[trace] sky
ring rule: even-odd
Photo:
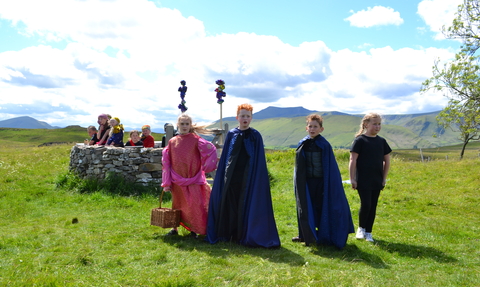
[[[188,112],[196,123],[210,123],[222,117],[235,116],[237,105],[251,103],[255,113],[268,107],[302,107],[311,110],[360,114],[373,111],[383,114],[412,114],[439,111],[446,106],[448,99],[440,92],[420,92],[422,82],[431,77],[435,60],[448,61],[458,51],[460,43],[443,37],[440,29],[451,24],[461,0],[392,0],[388,1],[354,0],[261,0],[224,1],[210,0],[17,0],[0,2],[0,120],[29,116],[54,126],[80,125],[84,127],[96,125],[98,114],[106,113],[119,118],[126,128],[138,129],[145,124],[162,129],[165,123],[174,123],[181,112],[178,106],[181,100],[178,90],[182,79],[188,88],[185,98]],[[216,104],[216,79],[224,79],[226,96],[222,105]]]

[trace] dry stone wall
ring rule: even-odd
[[[146,184],[152,182],[157,183],[161,183],[162,171],[162,166],[161,161],[163,148],[154,148],[132,147],[125,148],[111,147],[106,147],[86,146],[82,144],[78,144],[72,147],[70,154],[70,171],[74,172],[82,178],[86,178],[91,177],[100,179],[104,179],[107,174],[112,172],[121,174],[124,178],[130,181]]]

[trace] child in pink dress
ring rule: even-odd
[[[191,232],[192,237],[197,238],[197,234],[206,235],[207,215],[211,189],[206,180],[205,173],[211,172],[216,169],[217,159],[216,148],[212,143],[200,137],[197,133],[208,133],[204,126],[200,126],[192,125],[192,120],[190,116],[186,114],[179,115],[178,122],[177,121],[179,135],[170,139],[162,154],[162,163],[163,167],[162,178],[162,186],[165,191],[171,191],[172,195],[172,208],[181,210],[181,225]],[[175,227],[166,235],[177,235],[178,231]]]

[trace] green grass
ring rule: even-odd
[[[275,250],[245,247],[230,243],[208,244],[201,240],[190,239],[182,229],[182,236],[167,238],[162,236],[169,231],[150,225],[150,210],[158,206],[157,196],[146,191],[121,195],[98,183],[92,184],[90,189],[66,188],[66,183],[76,181],[67,174],[71,144],[42,147],[23,147],[11,142],[1,141],[0,147],[0,286],[478,286],[480,282],[480,187],[480,166],[478,157],[468,157],[461,161],[452,158],[422,162],[411,160],[407,155],[419,151],[405,151],[394,156],[387,186],[381,196],[374,230],[375,244],[356,240],[351,234],[343,251],[327,246],[306,246],[290,241],[297,231],[292,183],[294,151],[268,152],[267,158],[272,184],[272,196],[282,247]],[[345,189],[356,225],[359,202],[356,192],[345,184]],[[337,150],[336,154],[343,178],[348,179],[348,150]],[[163,206],[169,206],[172,202],[168,201]]]

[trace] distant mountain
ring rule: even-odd
[[[269,107],[254,114],[251,126],[261,132],[266,148],[284,148],[295,147],[300,139],[306,136],[305,127],[305,117],[312,113],[319,113],[324,119],[324,130],[322,134],[331,144],[335,148],[349,148],[359,127],[363,115],[354,115],[334,111],[324,112],[305,109],[301,107],[285,108]],[[438,126],[435,118],[439,112],[398,115],[383,115],[382,129],[380,135],[385,138],[393,149],[430,148],[458,144],[462,142],[458,139],[459,134],[450,130],[446,130]],[[230,129],[239,125],[234,117],[223,118],[223,124],[228,124]],[[211,127],[218,127],[219,123],[217,120]]]
[[[0,128],[12,128],[33,129],[53,129],[58,128],[52,126],[45,122],[41,121],[39,121],[31,117],[27,116],[21,116],[23,117],[18,117],[6,120],[0,121]]]
[[[305,117],[312,113],[319,113],[324,119],[324,130],[322,134],[331,144],[335,148],[349,148],[359,127],[362,115],[355,115],[332,111],[325,112],[310,110],[300,107],[283,108],[269,107],[253,114],[252,127],[260,131],[267,148],[281,149],[295,147],[300,139],[306,136],[305,127]],[[430,148],[453,145],[462,143],[458,138],[459,134],[450,130],[445,130],[438,126],[435,118],[439,112],[430,113],[395,115],[383,115],[382,129],[380,135],[385,138],[393,149]],[[19,117],[12,119],[0,121],[0,127],[32,129],[56,129],[45,122],[38,121],[30,117]],[[239,125],[234,117],[223,118],[223,124],[228,124],[230,129]],[[213,128],[219,128],[219,120],[209,127]],[[152,130],[157,133],[163,133],[162,128]],[[126,127],[126,131],[132,130]]]
[[[334,111],[332,112],[321,112],[313,110],[309,110],[302,107],[274,107],[270,106],[258,112],[254,112],[253,117],[256,120],[265,119],[287,117],[285,118],[301,117],[301,116],[305,117],[310,114],[314,113],[318,113],[324,115],[347,115],[349,114]],[[222,120],[227,121],[236,121],[235,117],[227,117]]]

